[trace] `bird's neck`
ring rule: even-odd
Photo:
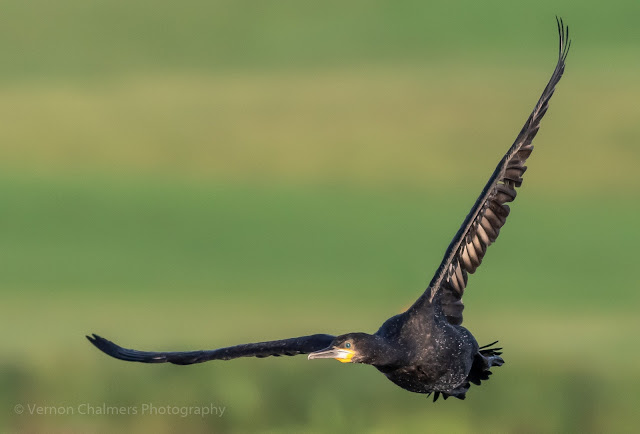
[[[363,361],[376,367],[391,366],[396,366],[402,359],[402,349],[398,347],[397,342],[391,342],[378,335],[371,335],[367,345],[368,358]]]

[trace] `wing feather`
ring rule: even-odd
[[[508,203],[515,200],[517,193],[516,188],[521,186],[526,169],[525,162],[533,150],[532,141],[539,129],[541,120],[548,109],[548,103],[565,69],[565,61],[570,47],[569,30],[563,23],[561,19],[557,19],[559,38],[559,54],[555,69],[539,100],[513,144],[501,160],[449,246],[441,263],[425,293],[420,297],[414,306],[421,306],[425,300],[432,301],[438,291],[443,291],[442,305],[446,316],[451,324],[461,324],[463,305],[461,299],[467,284],[468,273],[474,273],[481,264],[487,249],[499,236],[500,229],[505,223],[510,211]]]
[[[212,360],[228,360],[243,357],[261,357],[306,354],[326,348],[333,340],[335,336],[320,334],[273,341],[246,344],[210,350],[204,350],[185,352],[149,352],[123,348],[108,340],[94,334],[86,337],[93,345],[108,355],[121,360],[146,363],[170,363],[181,365],[200,363]]]

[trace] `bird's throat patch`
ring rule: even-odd
[[[335,358],[335,359],[342,363],[351,363],[352,361],[353,356],[356,355],[354,351],[344,349],[340,349],[339,351],[338,349],[338,353]]]

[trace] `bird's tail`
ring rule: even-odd
[[[502,352],[502,348],[498,347],[492,347],[499,342],[497,341],[481,347],[475,357],[473,364],[468,377],[468,381],[476,385],[480,385],[482,380],[488,380],[491,373],[490,368],[494,366],[500,366],[504,364],[504,361],[501,356]]]
[[[492,373],[489,369],[494,366],[500,366],[505,363],[501,356],[502,352],[502,348],[497,347],[493,347],[498,341],[493,342],[493,343],[480,347],[474,358],[473,364],[466,381],[455,389],[448,392],[434,392],[434,402],[438,399],[440,395],[446,400],[449,396],[453,396],[459,399],[465,399],[466,393],[470,387],[471,383],[476,385],[480,385],[482,381],[487,381]],[[428,396],[432,394],[430,392]]]

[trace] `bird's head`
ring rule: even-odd
[[[309,354],[307,359],[319,359],[332,358],[344,363],[369,363],[369,356],[371,353],[372,341],[375,340],[374,336],[364,333],[351,333],[339,336],[332,341],[329,347]]]

